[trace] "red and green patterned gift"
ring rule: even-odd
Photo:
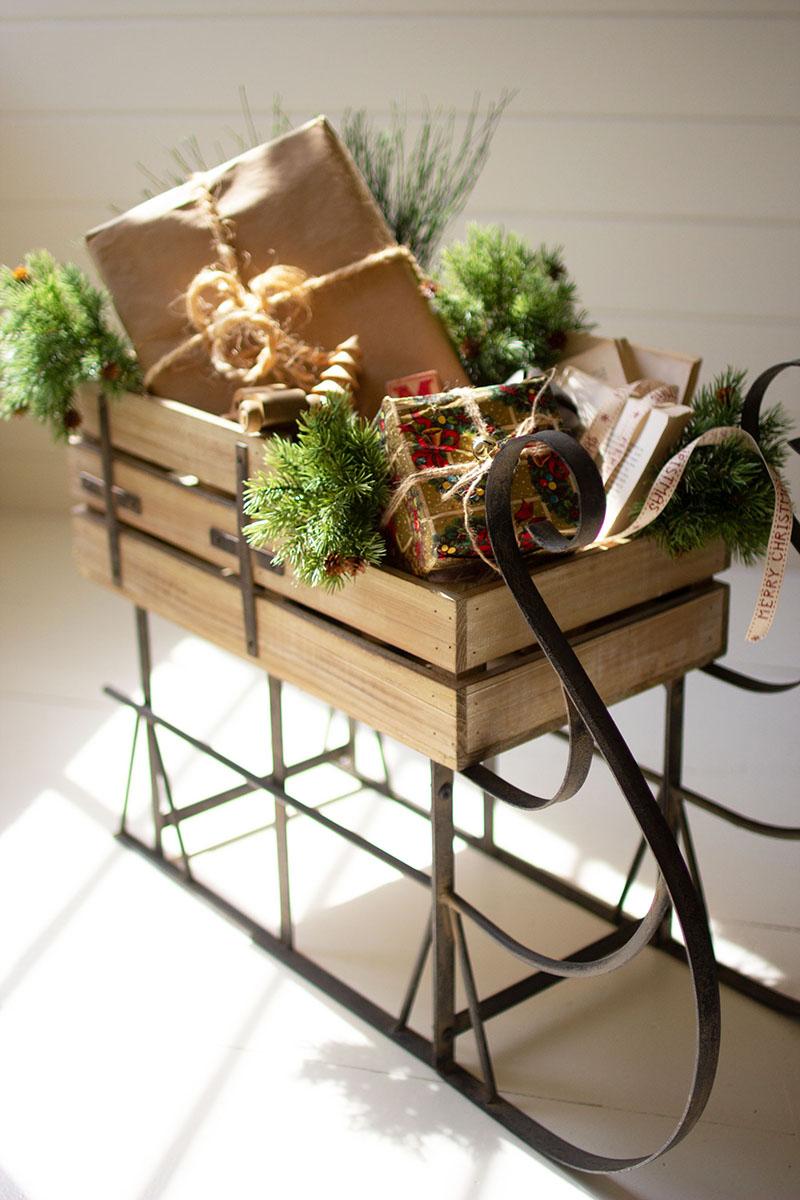
[[[476,468],[508,438],[533,429],[558,428],[557,411],[541,379],[474,389],[460,388],[431,397],[385,398],[378,419],[390,465],[395,497],[390,509],[389,533],[402,559],[415,574],[446,573],[450,578],[473,572],[481,557],[492,558],[485,518],[484,488],[485,476]],[[537,547],[532,531],[537,523],[549,518],[563,532],[574,530],[580,507],[570,474],[560,459],[542,446],[519,465],[511,495],[519,544],[524,550]],[[469,513],[469,532],[464,514]]]

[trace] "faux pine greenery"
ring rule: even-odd
[[[722,538],[733,556],[750,565],[766,552],[775,500],[772,484],[760,459],[733,437],[716,446],[700,447],[692,453],[672,500],[646,531],[674,556],[699,547],[717,538]],[[718,426],[740,426],[745,393],[746,372],[729,367],[700,390],[693,402],[693,415],[685,429],[676,452],[701,434]],[[762,414],[758,440],[765,459],[773,469],[780,470],[786,458],[789,421],[781,406],[775,406]]]
[[[0,415],[6,418],[26,410],[36,419],[50,425],[56,438],[64,438],[78,419],[71,405],[76,387],[86,382],[97,383],[108,393],[141,389],[141,377],[137,363],[126,341],[107,324],[105,315],[107,299],[74,264],[60,265],[44,250],[27,255],[25,263],[15,268],[0,267]]]
[[[387,464],[377,428],[351,410],[346,399],[332,398],[326,404],[316,406],[299,419],[297,442],[274,436],[265,443],[265,469],[247,484],[244,512],[254,519],[244,530],[248,542],[255,547],[269,546],[276,562],[288,562],[301,582],[334,590],[369,564],[378,564],[385,554],[385,545],[378,526],[388,498]]]
[[[578,305],[575,285],[567,273],[560,248],[532,247],[517,235],[495,225],[485,226],[471,225],[465,241],[448,246],[441,255],[441,279],[435,285],[435,304],[449,329],[471,381],[477,386],[499,383],[520,368],[548,368],[561,357],[568,333],[589,328],[584,311]]]
[[[428,270],[448,224],[461,213],[486,163],[499,121],[514,96],[507,91],[483,110],[476,95],[460,136],[456,131],[458,117],[455,110],[425,107],[417,134],[412,138],[407,113],[394,103],[387,127],[378,126],[365,109],[348,109],[343,116],[340,133],[399,243],[408,245],[422,266]],[[210,155],[205,153],[195,136],[168,150],[167,168],[158,173],[139,163],[150,184],[146,196],[184,182],[193,171],[204,170],[261,142],[245,90],[240,90],[244,134],[228,128],[229,152],[218,142]],[[271,136],[276,137],[293,127],[278,95],[273,99]]]
[[[407,115],[393,104],[388,128],[378,128],[365,109],[345,112],[341,134],[398,242],[409,246],[422,267],[429,269],[447,226],[462,211],[486,163],[496,128],[514,94],[505,93],[481,115],[479,97],[475,98],[460,139],[455,135],[456,115],[454,111],[425,108],[419,131],[412,142],[409,137]]]

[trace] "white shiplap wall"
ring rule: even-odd
[[[236,88],[246,86],[257,119],[268,132],[273,91],[298,121],[323,110],[334,119],[349,104],[385,114],[393,97],[417,112],[425,99],[466,111],[476,89],[488,98],[511,86],[519,90],[464,219],[500,220],[532,239],[562,243],[586,304],[602,331],[704,356],[708,372],[732,362],[756,371],[776,361],[800,355],[800,144],[800,0],[638,0],[566,0],[466,0],[365,0],[347,5],[318,0],[257,4],[252,0],[164,0],[0,0],[0,261],[13,262],[34,245],[86,263],[80,235],[111,211],[135,202],[144,183],[135,163],[163,163],[163,148],[195,132],[208,148],[240,119]],[[0,503],[9,507],[61,507],[65,502],[64,462],[43,431],[19,421],[0,427]],[[775,389],[800,421],[800,373]],[[800,493],[800,470],[791,471],[796,495]]]

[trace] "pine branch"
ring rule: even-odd
[[[265,469],[247,483],[244,510],[253,519],[243,532],[253,547],[270,546],[276,563],[289,562],[301,582],[334,590],[369,564],[378,564],[386,552],[378,524],[388,498],[388,469],[378,433],[373,425],[352,412],[346,399],[335,399],[313,408],[299,419],[297,442],[278,437],[268,439],[265,446]]]
[[[520,367],[546,369],[559,359],[569,331],[589,329],[585,312],[578,307],[575,283],[568,276],[560,248],[531,247],[522,238],[497,226],[471,225],[465,241],[448,247],[442,254],[442,278],[435,286],[435,302],[458,348],[466,371],[476,387],[501,382]]]
[[[774,508],[774,490],[768,474],[759,458],[733,437],[716,446],[698,448],[692,453],[672,500],[646,531],[674,556],[702,546],[718,537],[723,539],[732,555],[748,565],[756,561],[766,552]],[[684,431],[676,452],[708,430],[722,426],[740,426],[745,393],[746,372],[729,367],[701,389],[693,403],[693,415]],[[785,462],[790,421],[780,405],[765,411],[760,420],[758,441],[765,459],[773,470],[780,471]]]
[[[475,97],[460,142],[455,137],[455,111],[425,108],[420,129],[413,143],[409,143],[407,114],[394,103],[388,130],[376,129],[365,110],[346,111],[342,124],[342,136],[399,242],[408,245],[422,266],[429,268],[446,228],[463,209],[485,165],[498,124],[515,93],[504,92],[497,101],[490,103],[482,117],[479,95]]]
[[[77,386],[89,382],[99,384],[109,394],[142,389],[139,367],[127,341],[106,323],[106,298],[74,264],[60,265],[44,250],[27,255],[24,264],[12,269],[0,266],[0,416],[5,418],[26,410],[36,419],[50,425],[56,438],[64,438],[78,421],[71,403]]]

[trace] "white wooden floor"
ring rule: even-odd
[[[246,1200],[327,1196],[478,1200],[518,1195],[694,1200],[790,1200],[799,1190],[800,1038],[790,1022],[726,991],[723,996],[723,1045],[718,1081],[704,1119],[685,1143],[659,1163],[610,1181],[562,1173],[531,1153],[411,1058],[253,948],[245,936],[112,839],[123,788],[132,722],[98,693],[106,680],[132,690],[136,681],[132,615],[128,604],[81,581],[70,567],[66,521],[6,515],[2,520],[2,785],[0,805],[0,1200]],[[691,1044],[688,982],[681,966],[648,950],[632,966],[601,980],[565,983],[490,1025],[500,1086],[516,1103],[565,1134],[611,1153],[641,1153],[661,1140],[682,1104]],[[299,947],[395,1010],[421,932],[425,897],[415,886],[299,818],[290,825]],[[798,699],[742,696],[699,675],[688,684],[687,781],[763,819],[800,825]],[[696,815],[694,828],[721,954],[772,983],[800,995],[797,843],[764,841]],[[257,671],[155,620],[155,707],[255,769],[268,769],[266,685]],[[599,768],[592,794],[536,819],[499,814],[498,837],[608,898],[618,890],[637,837],[621,802]],[[598,935],[602,924],[463,848],[458,855],[459,888],[536,946],[563,954]],[[760,648],[742,644],[754,576],[738,571],[734,584],[730,661],[778,680],[800,668],[799,573],[792,573],[776,630]],[[269,830],[194,859],[198,873],[247,903],[264,922],[274,922],[276,905]],[[343,798],[328,810],[420,865],[428,863],[427,826],[383,799]],[[198,820],[189,832],[193,851],[270,822],[271,804],[252,797]],[[163,738],[180,803],[229,785],[228,775]],[[615,710],[635,750],[655,765],[662,697],[654,692]],[[286,713],[290,759],[320,749],[325,714],[319,705],[288,691]],[[542,787],[557,773],[560,747],[549,739],[503,757],[504,772]],[[479,988],[491,991],[523,973],[478,934],[470,934]],[[398,746],[388,747],[400,788],[424,796],[426,766]],[[347,786],[328,768],[297,784],[305,795]],[[146,808],[143,763],[137,768],[133,818],[141,824]],[[466,788],[458,803],[465,826],[478,821],[476,800]],[[424,986],[412,1022],[424,1030],[429,996]],[[366,767],[373,765],[375,746],[365,733],[358,747]],[[474,1062],[473,1042],[462,1038],[463,1061]],[[637,911],[648,901],[644,884],[633,895]]]

